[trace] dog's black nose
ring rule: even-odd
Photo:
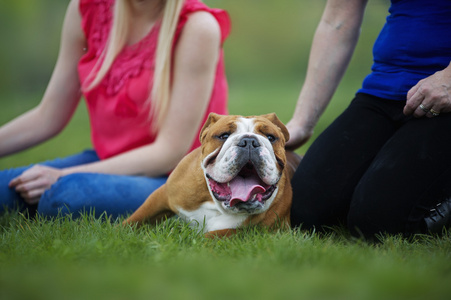
[[[237,146],[245,148],[247,147],[252,148],[257,148],[261,146],[257,138],[253,137],[243,137],[239,142],[237,145]]]

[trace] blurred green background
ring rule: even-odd
[[[226,69],[230,87],[229,107],[230,113],[248,115],[276,112],[282,121],[287,122],[291,117],[298,95],[303,83],[312,38],[326,1],[322,0],[204,0],[209,6],[227,9],[232,19],[232,32],[225,44],[226,58]],[[11,1],[0,0],[0,36],[2,37],[0,51],[0,125],[37,104],[44,91],[51,74],[58,51],[61,27],[68,1],[42,0],[38,1],[20,0]],[[372,59],[371,52],[373,42],[384,22],[389,4],[389,0],[371,0],[367,6],[361,37],[349,68],[331,103],[316,128],[315,134],[309,143],[299,149],[300,154],[305,152],[311,142],[349,103],[364,77],[370,70]],[[89,126],[85,106],[82,102],[69,126],[57,137],[42,145],[15,155],[0,159],[0,168],[20,165],[77,152],[90,147]]]

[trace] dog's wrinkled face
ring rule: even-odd
[[[277,194],[279,180],[286,162],[284,146],[289,137],[287,129],[274,114],[252,117],[230,116],[221,116],[212,113],[201,131],[202,153],[202,167],[211,196],[222,212],[232,214],[257,214],[266,211],[270,206]]]

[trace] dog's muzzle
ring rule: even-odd
[[[268,171],[267,168],[267,161],[263,158],[262,153],[263,148],[259,140],[253,136],[243,136],[237,143],[233,150],[232,158],[228,164],[228,170],[232,170],[230,178],[227,182],[219,182],[207,174],[206,175],[210,189],[213,195],[222,205],[224,209],[236,211],[245,211],[249,214],[264,209],[265,205],[265,201],[270,199],[277,187],[276,184],[267,183],[262,179]]]

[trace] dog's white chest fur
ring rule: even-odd
[[[177,208],[179,217],[189,224],[193,227],[197,228],[205,233],[206,232],[224,229],[227,228],[232,229],[241,226],[247,217],[246,215],[231,215],[222,213],[213,202],[204,202],[198,209],[193,211],[189,211],[185,210],[180,207]]]

